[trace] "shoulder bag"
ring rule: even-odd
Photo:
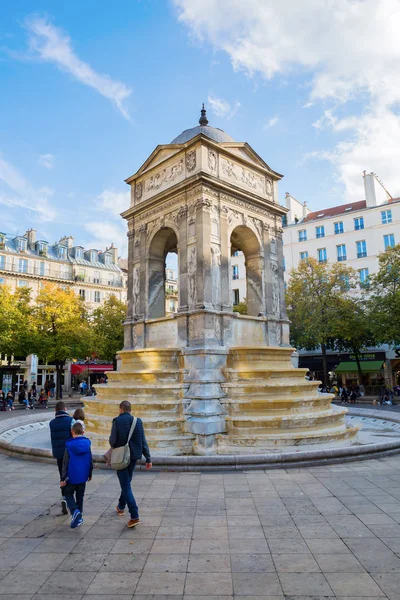
[[[123,446],[117,448],[113,448],[111,454],[111,459],[110,464],[112,469],[117,470],[121,470],[129,466],[131,459],[131,455],[129,445],[130,440],[136,427],[137,419],[136,417],[133,417],[133,421],[128,436],[127,443]]]

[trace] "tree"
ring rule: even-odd
[[[372,316],[372,326],[376,339],[379,343],[400,344],[400,243],[394,247],[388,249],[379,255],[379,269],[377,273],[369,278],[369,287],[370,291],[369,304],[370,312]]]
[[[92,318],[94,341],[94,347],[97,355],[104,360],[113,361],[116,369],[116,354],[124,347],[124,340],[123,325],[126,315],[126,304],[117,299],[115,295],[111,295],[103,304],[93,311]]]
[[[243,315],[247,315],[247,305],[246,300],[244,300],[240,302],[233,306],[233,312],[236,312]]]
[[[0,353],[7,354],[10,361],[11,356],[25,356],[33,351],[35,340],[35,327],[32,313],[31,296],[31,290],[28,288],[19,288],[13,293],[8,286],[0,286]]]
[[[358,373],[359,382],[363,384],[363,376],[360,359],[360,354],[363,349],[368,346],[373,346],[375,343],[371,320],[366,299],[362,296],[342,297],[337,307],[338,313],[336,322],[338,326],[337,330],[333,332],[335,349],[339,351],[350,350],[354,355]]]
[[[341,263],[336,263],[332,265],[318,263],[314,258],[301,261],[297,269],[292,270],[287,291],[287,299],[288,315],[291,322],[291,341],[295,347],[312,350],[321,347],[323,361],[324,385],[328,385],[328,373],[326,353],[340,328],[340,313],[338,306],[349,296],[348,292],[356,287],[356,276],[354,270]]]
[[[92,333],[87,312],[83,300],[70,289],[65,290],[54,284],[44,284],[37,297],[33,312],[37,331],[35,352],[48,364],[55,364],[57,376],[56,396],[59,400],[61,387],[61,376],[66,361],[78,356],[87,356],[92,350]]]

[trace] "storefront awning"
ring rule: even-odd
[[[364,361],[360,363],[362,373],[369,373],[378,372],[382,370],[383,362],[381,361]],[[354,360],[354,362],[341,362],[335,369],[335,373],[356,373],[358,370],[357,364]]]
[[[75,364],[75,363],[71,365],[71,374],[76,375],[80,373],[89,371],[91,373],[97,372],[98,373],[102,373],[108,371],[113,371],[114,369],[113,364],[92,364],[88,365],[84,364]]]

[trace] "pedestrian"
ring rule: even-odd
[[[90,440],[84,436],[84,428],[80,422],[75,422],[72,427],[72,439],[67,440],[63,459],[60,486],[64,493],[65,497],[71,516],[71,528],[73,529],[80,526],[83,522],[83,504],[86,482],[91,480],[93,467]]]
[[[59,472],[60,480],[62,476],[62,465],[67,441],[71,438],[71,423],[72,417],[67,413],[64,401],[58,401],[55,406],[55,417],[50,422],[50,431],[53,457],[57,460],[57,464]],[[61,506],[63,514],[68,514],[67,507],[67,502],[61,487],[61,495],[62,497]]]
[[[28,392],[28,404],[30,409],[34,409],[34,400],[32,394],[32,390],[31,388]]]
[[[14,400],[14,396],[12,392],[10,390],[7,394],[6,398],[7,404],[7,410],[15,410],[15,407],[13,406]]]
[[[28,400],[26,395],[26,391],[24,386],[22,386],[19,392],[18,399],[19,403],[24,405],[26,410],[28,410]]]
[[[7,405],[6,394],[2,391],[4,390],[0,390],[0,400],[2,408],[2,411],[7,411]]]
[[[348,401],[348,391],[346,386],[344,385],[342,389],[341,396],[341,401],[346,404]]]
[[[39,398],[39,403],[41,407],[47,409],[48,397],[43,387],[40,391]]]
[[[49,385],[50,397],[53,398],[54,398],[55,394],[55,389],[56,385],[54,379],[55,378],[51,378]]]
[[[137,417],[136,424],[129,440],[130,430],[135,421],[131,413],[131,404],[127,401],[122,401],[119,406],[119,416],[113,419],[111,434],[109,440],[111,448],[117,448],[125,446],[129,441],[130,457],[130,464],[125,468],[117,471],[117,476],[119,480],[121,490],[121,494],[116,509],[118,516],[124,516],[126,504],[130,514],[130,519],[127,525],[129,529],[139,524],[139,516],[138,507],[131,488],[131,482],[134,469],[137,461],[144,455],[146,460],[146,470],[152,467],[150,452],[145,435],[142,420]]]
[[[82,407],[78,407],[75,411],[72,417],[71,425],[71,429],[75,422],[80,422],[82,426],[85,431],[85,415],[84,411]]]

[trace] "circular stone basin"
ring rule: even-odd
[[[345,445],[315,444],[288,446],[283,450],[272,450],[267,453],[232,455],[193,456],[169,456],[153,455],[153,463],[156,468],[180,470],[271,468],[330,463],[369,458],[392,453],[400,452],[400,413],[365,409],[350,408],[346,420],[347,424],[353,427],[361,427],[357,437]],[[19,425],[17,423],[7,429],[4,421],[0,437],[0,450],[12,455],[35,460],[52,460],[48,419]],[[94,446],[94,461],[98,467],[106,467],[102,453],[97,453]]]

